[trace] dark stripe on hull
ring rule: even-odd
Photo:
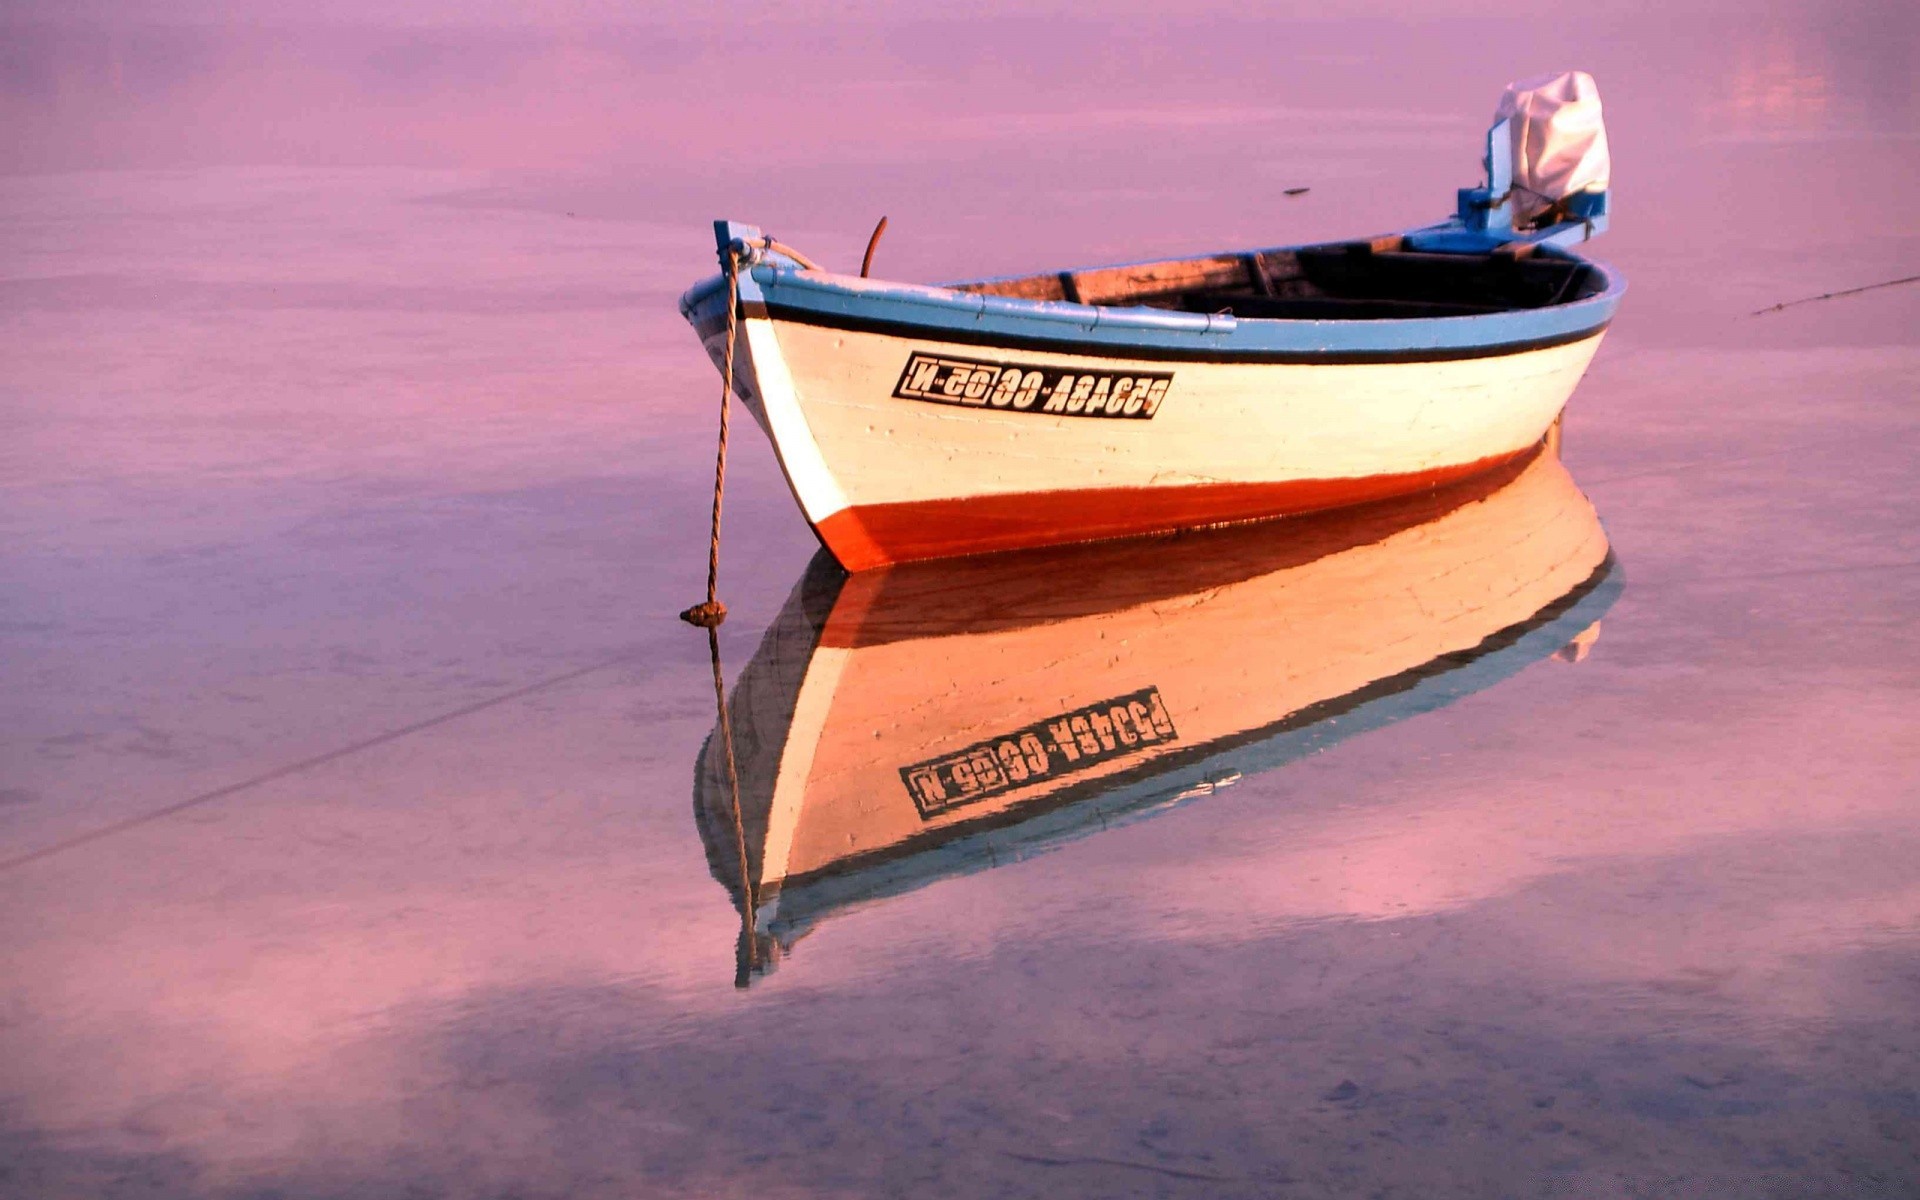
[[[834,514],[815,525],[815,532],[834,557],[851,572],[897,563],[1084,542],[1295,515],[1411,494],[1463,480],[1514,461],[1535,450],[1531,445],[1508,454],[1424,471],[1368,477],[1190,485],[1176,487],[1081,489],[856,506]]]

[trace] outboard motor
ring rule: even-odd
[[[1511,180],[1515,225],[1521,227],[1555,224],[1575,211],[1574,196],[1604,194],[1609,187],[1610,160],[1599,95],[1593,77],[1582,71],[1568,71],[1510,84],[1493,117],[1496,123],[1507,121],[1511,147]]]
[[[1486,184],[1459,190],[1455,218],[1417,236],[1427,250],[1478,251],[1509,242],[1541,246],[1573,246],[1607,230],[1611,210],[1610,161],[1597,87],[1587,72],[1568,71],[1509,84],[1486,137]]]

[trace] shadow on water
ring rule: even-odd
[[[823,552],[810,563],[724,704],[695,766],[694,813],[713,874],[742,912],[736,984],[766,973],[825,916],[951,877],[1026,859],[1072,840],[1158,814],[1337,743],[1490,687],[1545,657],[1583,658],[1623,585],[1595,510],[1552,452],[1453,488],[1337,514],[1164,538],[922,564],[848,576]],[[712,640],[717,704],[721,695],[718,640]]]

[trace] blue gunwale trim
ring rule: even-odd
[[[1014,350],[1148,361],[1330,365],[1437,362],[1495,357],[1548,348],[1590,338],[1606,330],[1606,323],[1542,337],[1470,345],[1367,349],[1271,349],[1225,346],[1172,346],[1124,340],[998,332],[990,329],[967,329],[880,317],[828,314],[812,309],[781,304],[742,304],[742,318],[769,317],[791,323],[957,344],[1001,347]],[[1261,321],[1266,324],[1312,324],[1308,322]],[[709,332],[704,322],[700,332]]]
[[[1114,307],[1027,300],[799,270],[782,259],[757,264],[740,277],[741,315],[908,338],[1044,352],[1161,361],[1334,364],[1431,362],[1501,356],[1584,340],[1605,330],[1626,290],[1624,280],[1604,264],[1551,248],[1541,253],[1587,263],[1602,275],[1600,292],[1565,304],[1478,315],[1378,320],[1290,320],[1183,313],[1144,307]],[[692,287],[680,300],[682,314],[704,334],[724,320],[724,280],[718,274]],[[1416,244],[1443,231],[1435,227],[1407,234]]]

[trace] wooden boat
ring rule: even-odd
[[[819,554],[740,676],[727,705],[739,783],[737,815],[719,726],[695,766],[694,808],[712,871],[743,909],[741,980],[768,967],[825,914],[1028,855],[1191,799],[1360,733],[1451,702],[1570,646],[1583,655],[1620,586],[1597,514],[1550,451],[1438,491],[1290,522],[900,567],[849,576]]]
[[[734,389],[770,439],[800,508],[825,546],[849,571],[912,560],[1107,538],[1301,513],[1424,490],[1511,462],[1544,438],[1593,356],[1625,290],[1620,276],[1570,249],[1605,228],[1610,205],[1603,170],[1544,206],[1513,175],[1538,127],[1511,117],[1489,132],[1488,186],[1461,190],[1453,219],[1389,236],[929,286],[825,272],[749,224],[715,222],[724,272],[691,288],[679,304],[719,367],[735,320]]]

